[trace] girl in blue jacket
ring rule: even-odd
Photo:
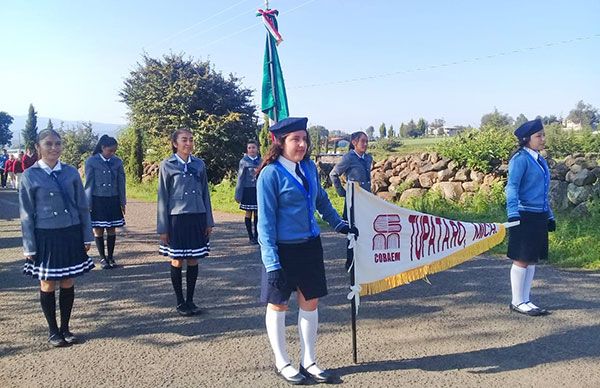
[[[519,148],[509,161],[508,180],[506,187],[507,213],[509,222],[520,221],[520,225],[509,228],[509,236],[507,256],[514,261],[510,273],[512,296],[510,309],[519,313],[531,316],[547,315],[548,311],[533,304],[530,299],[530,291],[535,271],[535,265],[538,261],[548,259],[548,232],[554,231],[556,227],[554,216],[549,204],[550,171],[546,162],[539,152],[545,146],[545,137],[541,120],[537,119],[525,123],[515,130],[515,134],[519,142]]]
[[[23,272],[40,281],[40,303],[49,327],[49,343],[55,347],[64,347],[78,342],[78,338],[70,331],[69,323],[75,296],[74,287],[74,278],[92,269],[94,265],[87,253],[93,240],[89,208],[85,196],[80,176],[76,168],[60,162],[62,143],[60,135],[51,128],[39,132],[36,142],[36,148],[40,159],[24,172],[19,196],[24,252],[26,259]],[[57,284],[60,288],[59,301],[61,324],[57,326],[55,291]]]
[[[257,185],[258,208],[261,213],[258,225],[258,233],[262,259],[264,266],[261,285],[261,301],[267,304],[266,317],[267,334],[275,356],[276,371],[281,378],[292,384],[302,384],[307,379],[329,383],[334,382],[338,377],[317,367],[315,352],[318,322],[318,298],[328,295],[319,227],[314,217],[315,210],[319,212],[323,219],[338,232],[349,233],[348,225],[333,208],[324,190],[320,185],[316,166],[309,158],[310,139],[306,130],[307,118],[287,118],[273,125],[270,130],[274,136],[274,141],[259,170]],[[286,349],[285,330],[285,316],[289,298],[296,291],[299,308],[298,322],[301,350],[299,370],[291,365]]]

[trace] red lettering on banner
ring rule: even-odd
[[[411,227],[410,249],[411,255],[410,254],[411,261],[418,260],[426,256],[434,255],[440,252],[462,246],[464,247],[466,243],[466,227],[462,222],[447,220],[441,218],[427,215],[411,215],[407,218]]]
[[[372,250],[379,250],[396,249],[400,248],[400,235],[399,233],[402,229],[400,216],[397,214],[382,214],[377,216],[373,222],[373,228],[376,233],[372,240]]]
[[[374,262],[377,263],[395,262],[401,260],[401,253],[400,251],[397,251],[393,252],[389,252],[375,253],[374,256]]]

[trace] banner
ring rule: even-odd
[[[347,189],[347,204],[351,222],[359,231],[359,237],[349,236],[351,248],[353,246],[355,284],[351,287],[352,291],[348,297],[371,295],[414,281],[455,266],[490,249],[504,240],[507,227],[513,224],[491,223],[473,223],[447,219],[418,212],[396,206],[360,188],[359,184],[349,181]]]

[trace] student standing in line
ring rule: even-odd
[[[90,205],[92,225],[97,249],[101,258],[100,262],[103,269],[110,269],[117,266],[114,257],[114,251],[116,239],[116,227],[121,227],[125,225],[124,215],[126,211],[126,179],[122,160],[115,155],[118,145],[116,139],[104,134],[99,140],[91,156],[85,161],[85,173],[86,179],[85,186],[86,196]],[[107,249],[105,254],[104,229],[107,235],[106,240]]]
[[[160,236],[159,253],[171,258],[171,278],[177,301],[176,311],[181,315],[188,316],[200,313],[200,309],[194,304],[193,299],[196,281],[198,276],[198,259],[207,256],[209,252],[209,237],[214,225],[211,205],[206,166],[203,160],[192,155],[194,145],[192,132],[186,128],[175,130],[171,137],[173,155],[161,162],[159,172],[157,231]],[[182,268],[184,260],[187,262],[186,279],[186,300],[183,296],[182,283]]]
[[[94,268],[93,262],[87,255],[92,239],[91,223],[89,210],[81,180],[77,169],[69,165],[61,163],[59,159],[62,152],[62,142],[59,134],[55,130],[45,129],[38,134],[36,146],[41,159],[23,173],[22,185],[19,194],[24,252],[26,258],[23,273],[40,280],[40,302],[49,327],[49,343],[56,348],[78,343],[78,338],[71,333],[69,325],[74,299],[74,278]],[[61,325],[57,326],[55,291],[57,282],[60,287],[59,302]]]
[[[19,190],[21,179],[23,172],[24,171],[22,162],[24,154],[21,150],[18,155],[17,159],[14,161],[12,166],[12,170],[14,174],[14,183],[15,189]]]
[[[256,141],[252,140],[247,143],[247,154],[239,161],[238,178],[235,193],[235,200],[240,204],[239,208],[245,211],[245,223],[250,243],[258,245],[257,218],[256,175],[256,171],[262,161],[258,153],[258,145]],[[251,220],[254,216],[254,221]]]
[[[519,148],[509,161],[508,178],[506,190],[508,221],[520,221],[520,225],[509,228],[508,250],[507,255],[513,262],[510,273],[512,296],[510,309],[519,313],[531,316],[548,315],[548,310],[538,307],[530,301],[530,292],[537,262],[548,258],[548,232],[553,232],[556,228],[555,218],[549,204],[549,198],[550,172],[546,161],[539,153],[545,146],[545,136],[541,120],[537,119],[522,124],[514,133],[519,142]]]
[[[275,139],[258,172],[257,190],[258,206],[261,213],[258,228],[262,260],[264,265],[261,284],[261,301],[267,305],[265,321],[270,344],[274,353],[277,374],[290,384],[303,384],[308,379],[325,383],[337,382],[338,378],[330,372],[320,369],[316,362],[316,346],[318,322],[318,299],[328,294],[319,229],[313,213],[318,210],[324,220],[339,233],[349,233],[349,226],[335,211],[319,181],[316,166],[309,158],[310,139],[306,127],[308,118],[285,118],[269,128]],[[286,349],[285,330],[285,317],[290,296],[293,292],[297,293],[299,307],[298,322],[301,350],[299,370],[292,366]]]
[[[9,157],[6,149],[2,149],[2,153],[0,156],[0,185],[2,188],[6,188],[7,179],[6,168],[6,163],[9,159]]]
[[[15,182],[14,165],[16,162],[16,160],[13,154],[9,154],[9,158],[5,163],[5,171],[7,182],[7,187],[10,188],[15,188]]]
[[[38,157],[36,152],[35,149],[31,149],[27,148],[26,152],[23,156],[22,161],[22,165],[23,171],[30,167],[37,161]]]

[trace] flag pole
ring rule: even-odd
[[[270,73],[271,83],[272,92],[274,101],[273,114],[273,121],[276,123],[278,119],[277,105],[278,107],[276,88],[273,60],[272,47],[272,40],[273,38],[267,30],[267,40],[269,60]],[[266,10],[269,10],[269,0],[265,0],[265,4]]]
[[[352,339],[352,345],[353,363],[357,365],[357,338],[356,315],[356,296],[353,296],[351,300],[351,317]],[[354,254],[353,249],[347,249],[347,259],[351,262],[350,275],[350,281],[352,287],[355,283],[355,273]],[[352,182],[351,187],[351,196],[350,209],[348,213],[349,217],[349,223],[350,227],[354,227],[354,185]]]

